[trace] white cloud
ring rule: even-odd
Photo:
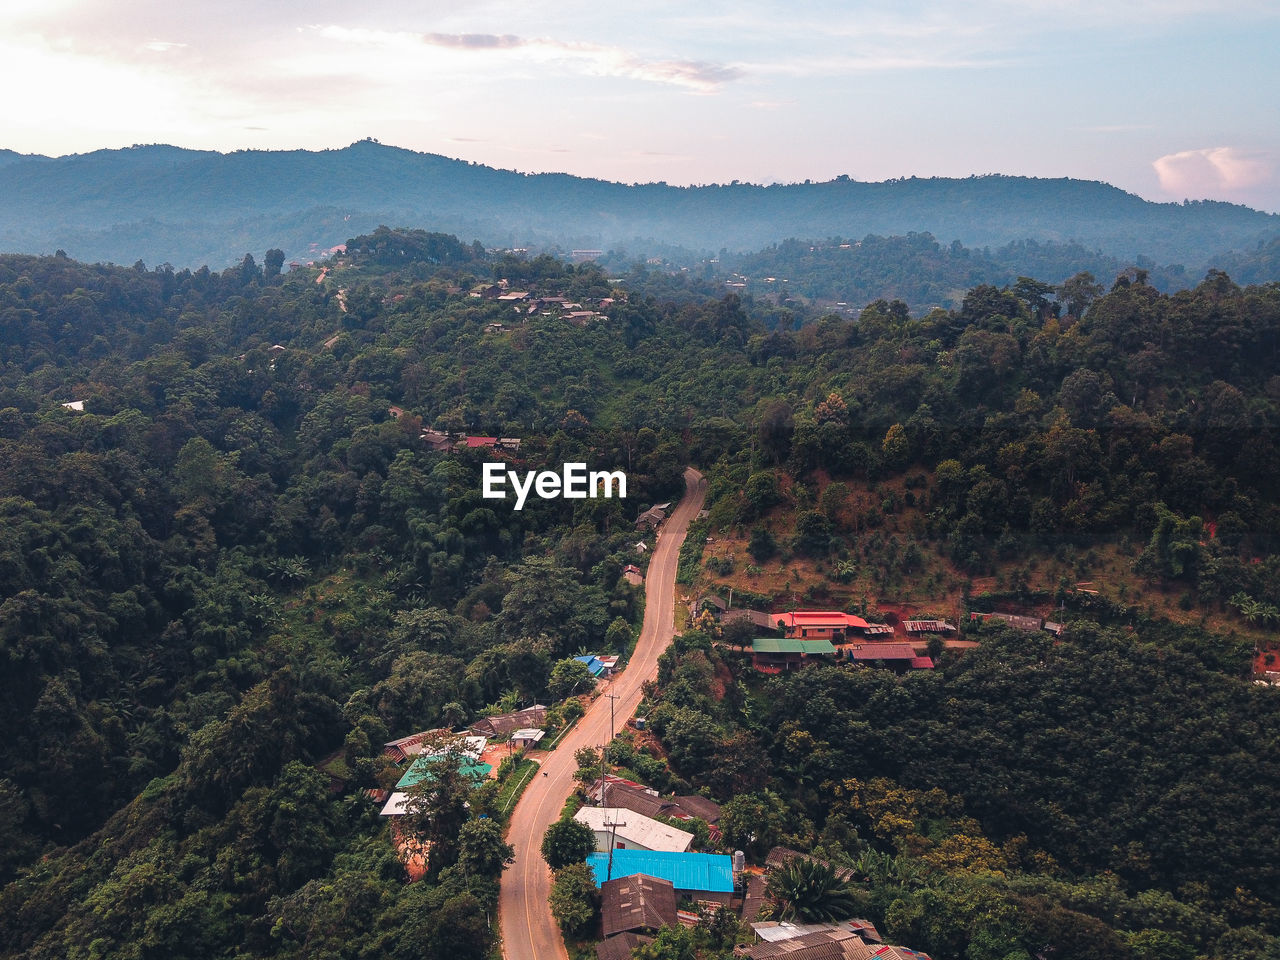
[[[1245,151],[1228,146],[1180,151],[1160,157],[1152,163],[1163,191],[1178,197],[1193,198],[1227,195],[1262,185],[1271,180],[1274,172],[1272,161],[1265,154]]]
[[[677,86],[697,92],[708,93],[743,75],[737,66],[690,59],[668,59],[647,57],[613,46],[580,41],[568,41],[545,37],[524,37],[508,34],[470,33],[414,33],[357,29],[331,25],[317,28],[323,37],[347,43],[378,46],[390,50],[406,50],[424,45],[461,54],[496,55],[506,54],[537,63],[557,65],[570,71],[598,77],[616,77]]]

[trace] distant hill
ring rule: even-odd
[[[560,174],[527,175],[363,141],[342,149],[319,151],[242,151],[226,154],[155,145],[52,158],[0,151],[0,251],[51,253],[60,247],[76,259],[223,266],[251,252],[280,246],[291,259],[302,258],[384,223],[445,231],[492,246],[558,245],[644,252],[656,243],[696,249],[748,251],[792,237],[895,235],[927,231],[944,244],[957,239],[969,247],[1000,246],[1028,239],[1081,245],[1126,260],[1142,255],[1197,270],[1229,250],[1253,250],[1280,234],[1280,216],[1220,202],[1152,203],[1101,182],[1004,176],[916,179],[863,183],[843,177],[828,182],[767,186],[735,184],[682,188],[663,184],[627,185]]]

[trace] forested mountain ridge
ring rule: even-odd
[[[664,751],[627,760],[674,789],[703,786],[766,836],[862,861],[874,884],[863,901],[881,928],[947,958],[1110,957],[1127,960],[1271,958],[1280,932],[1280,874],[1265,852],[1275,847],[1280,727],[1275,691],[1248,682],[1253,617],[1280,608],[1279,286],[1239,287],[1221,272],[1170,296],[1133,270],[1103,284],[976,286],[957,307],[913,319],[903,303],[876,301],[851,320],[721,294],[701,280],[491,255],[451,238],[390,230],[348,240],[349,258],[285,275],[248,257],[224,272],[87,266],[64,257],[0,256],[0,883],[0,954],[17,957],[483,957],[496,865],[478,814],[500,815],[492,793],[477,792],[434,874],[411,886],[362,787],[387,786],[386,739],[553,693],[555,665],[581,649],[626,649],[638,603],[621,570],[636,559],[635,514],[676,494],[685,461],[706,468],[711,525],[748,531],[783,511],[795,518],[775,550],[890,595],[910,580],[980,578],[996,563],[1020,563],[1033,581],[1096,546],[1126,542],[1139,579],[1238,631],[1169,623],[1108,597],[1074,608],[1064,643],[989,633],[978,656],[947,660],[927,679],[832,668],[759,689],[695,635],[666,666],[653,713]],[[578,459],[629,471],[628,501],[537,501],[519,513],[479,497],[479,452],[429,450],[421,427],[521,438],[520,460],[532,468]],[[535,299],[591,303],[593,316],[579,322],[484,296],[496,280]]]
[[[638,255],[655,246],[678,244],[694,250],[752,249],[790,237],[892,235],[929,231],[946,244],[957,239],[969,246],[998,246],[1025,240],[1076,242],[1128,261],[1142,255],[1164,263],[1181,263],[1198,272],[1224,251],[1251,248],[1280,231],[1280,217],[1225,203],[1156,204],[1098,182],[1001,176],[918,179],[863,183],[844,177],[824,183],[760,186],[739,183],[683,188],[662,184],[626,185],[559,174],[527,175],[363,141],[339,150],[213,153],[155,145],[55,158],[9,156],[0,166],[0,250],[48,253],[60,247],[79,259],[224,266],[246,249],[282,248],[295,260],[380,223],[426,223],[490,245],[625,248]]]

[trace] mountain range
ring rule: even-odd
[[[54,158],[0,150],[0,252],[53,253],[57,248],[80,260],[222,267],[250,253],[281,247],[290,260],[305,260],[381,223],[444,231],[491,246],[624,250],[635,255],[675,246],[694,251],[748,251],[789,238],[853,237],[930,232],[941,242],[981,247],[1031,240],[1078,244],[1124,260],[1142,256],[1199,270],[1231,251],[1249,251],[1280,235],[1280,216],[1222,202],[1154,203],[1101,182],[994,175],[963,178],[911,178],[872,183],[848,179],[767,186],[737,183],[682,187],[662,183],[629,185],[554,173],[523,174],[364,140],[341,149],[314,151],[239,151],[226,154],[161,145],[143,145]]]

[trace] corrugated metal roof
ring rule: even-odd
[[[834,655],[836,651],[830,641],[825,639],[794,639],[761,638],[752,640],[752,653],[801,653],[811,655],[818,655],[823,654]]]
[[[583,807],[574,815],[574,819],[589,826],[594,832],[605,834],[604,849],[609,849],[608,839],[612,835],[626,844],[625,850],[635,845],[651,850],[685,851],[689,849],[694,839],[694,834],[676,828],[634,811],[614,806],[610,807]]]
[[[864,627],[868,625],[867,621],[861,617],[837,611],[796,611],[788,614],[775,615],[774,619],[781,625],[818,627],[827,626],[836,628],[855,627]]]
[[[909,643],[899,643],[882,642],[859,645],[850,649],[849,654],[850,658],[856,660],[910,660],[916,657],[914,649]]]
[[[442,758],[434,757],[418,757],[410,766],[396,785],[397,789],[403,790],[425,780],[429,782],[435,779],[435,765]],[[489,764],[463,758],[459,765],[459,771],[464,775],[476,781],[485,780],[493,768]]]
[[[614,878],[640,873],[670,881],[677,890],[720,892],[730,893],[734,891],[733,881],[732,858],[727,855],[628,850],[613,850],[612,874]],[[594,875],[597,887],[608,878],[609,853],[593,853],[585,861]]]

